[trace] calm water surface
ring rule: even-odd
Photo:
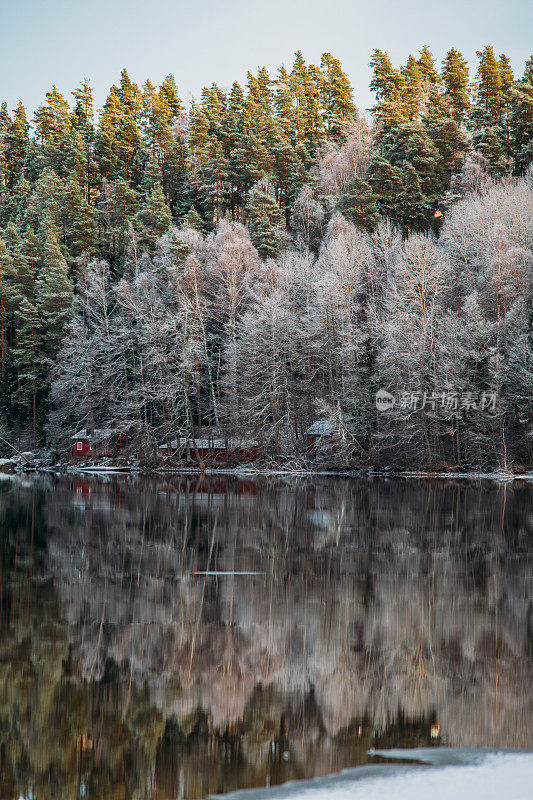
[[[115,476],[106,480],[85,478],[0,480],[0,797],[170,800],[269,785],[336,772],[346,767],[375,762],[369,748],[443,746],[533,749],[533,485],[521,484],[333,480],[285,481],[213,479],[148,480]]]

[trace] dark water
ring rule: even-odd
[[[440,746],[533,749],[533,485],[483,483],[317,480],[303,482],[215,480],[144,480],[115,477],[105,480],[85,478],[0,481],[0,798],[188,798],[326,774],[372,761],[369,748]]]

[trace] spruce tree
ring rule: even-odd
[[[411,230],[424,230],[428,228],[431,215],[431,204],[425,199],[421,189],[420,180],[418,174],[414,168],[410,163],[404,162],[402,170],[403,189],[399,198],[400,217],[399,221],[402,229],[406,235]]]
[[[151,255],[154,251],[155,241],[167,231],[172,221],[172,216],[166,201],[161,187],[158,183],[146,198],[144,203],[141,208],[134,217],[134,224],[138,235],[138,239],[140,247]]]
[[[349,185],[345,193],[340,199],[338,203],[338,208],[345,217],[351,222],[358,227],[366,230],[371,231],[375,228],[379,220],[379,214],[378,210],[377,199],[369,183],[359,178],[355,177]]]
[[[35,304],[23,297],[15,312],[16,328],[16,338],[12,351],[12,359],[15,372],[15,379],[12,397],[13,403],[18,406],[23,415],[32,418],[35,431],[37,426],[37,392],[42,388],[40,379],[45,370],[41,360],[41,336],[42,324],[39,312]]]
[[[439,173],[443,191],[449,187],[452,176],[461,170],[469,145],[465,134],[454,120],[450,118],[446,118],[433,125],[427,125],[426,131],[439,153]]]
[[[510,132],[513,153],[515,161],[515,169],[520,175],[533,161],[533,55],[526,64],[523,76],[511,89]]]
[[[390,131],[383,139],[383,153],[393,166],[403,167],[404,161],[412,165],[419,178],[423,194],[433,203],[437,202],[440,195],[449,188],[442,183],[442,166],[440,154],[428,135],[420,126],[413,123],[407,123]]]
[[[183,226],[197,231],[201,233],[205,233],[205,228],[204,223],[201,216],[199,215],[194,206],[191,206],[187,213],[183,218],[182,223]]]
[[[6,294],[7,288],[7,283],[12,273],[12,258],[6,243],[0,235],[0,376],[3,384],[5,376],[7,357],[9,320],[8,299]]]
[[[83,199],[78,208],[69,232],[70,246],[70,255],[75,258],[85,252],[96,253],[97,235],[97,231],[96,214],[93,208]]]
[[[69,315],[72,302],[73,290],[72,284],[68,276],[68,267],[60,247],[56,229],[48,219],[45,223],[45,240],[43,256],[43,262],[36,281],[36,302],[40,320],[43,355],[52,362],[61,344],[64,328]]]
[[[13,366],[15,370],[15,384],[12,399],[23,419],[31,419],[33,424],[34,448],[36,443],[38,418],[37,396],[42,387],[41,378],[44,372],[40,354],[41,340],[40,334],[41,322],[36,306],[24,296],[15,313],[17,336],[12,352]]]
[[[263,180],[255,185],[250,193],[246,210],[250,229],[250,238],[263,258],[276,256],[282,247],[284,231],[284,221],[282,212],[273,194],[272,188],[267,181]]]
[[[472,141],[475,149],[487,160],[489,167],[489,172],[493,174],[504,174],[507,170],[507,149],[505,137],[502,128],[498,125],[493,125],[482,129],[481,131],[474,133]]]
[[[396,221],[401,213],[401,209],[399,206],[399,198],[403,188],[402,181],[402,171],[398,167],[394,167],[389,161],[381,157],[377,156],[373,158],[370,164],[365,177],[373,192],[377,206],[381,215]]]

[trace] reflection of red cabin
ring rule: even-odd
[[[89,496],[91,492],[91,487],[89,483],[85,481],[75,481],[73,484],[73,494],[77,497],[81,498],[85,498]]]

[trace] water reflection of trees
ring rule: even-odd
[[[109,481],[60,482],[53,493],[28,487],[0,500],[10,537],[3,550],[2,681],[2,774],[7,776],[15,762],[23,772],[50,782],[50,769],[72,797],[82,783],[91,796],[111,796],[111,787],[123,786],[127,797],[141,788],[155,798],[185,791],[188,796],[326,771],[362,761],[371,743],[430,743],[432,733],[450,745],[533,746],[531,578],[532,531],[531,488],[514,487],[316,481],[288,486],[277,483]],[[194,574],[203,570],[256,572],[260,575],[204,577]]]

